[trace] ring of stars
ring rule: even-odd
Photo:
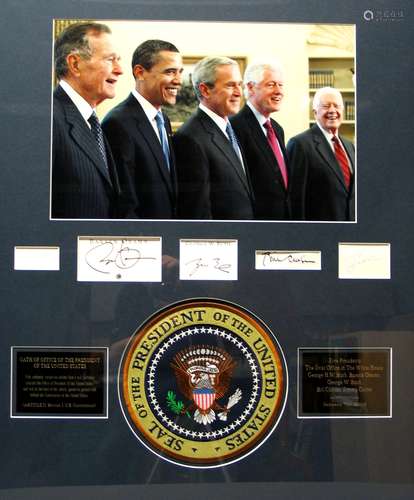
[[[153,409],[164,425],[179,434],[185,437],[201,440],[208,440],[221,438],[233,432],[243,424],[255,408],[255,403],[258,399],[259,387],[259,371],[254,357],[244,343],[231,333],[218,328],[206,327],[195,327],[184,330],[170,337],[160,348],[151,361],[148,372],[147,379],[149,399]],[[157,367],[163,356],[173,344],[189,336],[200,334],[207,333],[229,341],[240,349],[249,365],[252,377],[252,389],[248,404],[240,416],[235,420],[224,428],[213,431],[191,431],[179,425],[168,417],[164,412],[159,403],[155,394],[156,372]]]

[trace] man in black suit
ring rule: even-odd
[[[286,151],[284,141],[284,132],[281,126],[270,117],[271,113],[279,111],[284,95],[284,81],[282,69],[277,62],[270,63],[253,63],[246,69],[244,77],[245,93],[248,100],[242,110],[230,119],[245,154],[255,199],[255,215],[257,219],[272,220],[285,220],[290,218],[290,211],[288,195],[289,172]]]
[[[317,90],[313,102],[313,109],[316,122],[310,129],[290,139],[287,146],[290,164],[292,170],[291,189],[291,198],[293,218],[301,220],[342,221],[351,221],[355,219],[354,181],[355,177],[355,150],[353,144],[338,134],[342,119],[344,109],[342,96],[338,90],[330,87],[325,87]]]
[[[147,40],[137,47],[132,58],[132,68],[135,81],[135,88],[125,100],[108,113],[103,122],[103,129],[112,149],[119,173],[125,203],[136,207],[134,218],[169,219],[176,216],[177,189],[176,184],[175,160],[171,138],[171,126],[168,118],[161,110],[161,105],[175,105],[178,90],[181,88],[182,59],[176,47],[170,43],[160,40]]]
[[[179,217],[187,219],[204,219],[237,220],[253,218],[253,198],[249,181],[246,162],[229,121],[227,117],[239,111],[242,88],[240,71],[236,62],[226,57],[207,57],[196,64],[192,76],[193,86],[200,103],[199,108],[179,130],[174,137],[174,143],[177,160],[179,199]]]
[[[115,97],[115,85],[122,72],[119,62],[119,57],[114,49],[110,29],[105,25],[97,23],[77,23],[64,30],[55,42],[55,73],[59,83],[53,94],[52,185],[52,218],[65,218],[104,219],[122,217],[119,202],[120,188],[110,149],[103,136],[95,111],[96,106],[106,99]]]

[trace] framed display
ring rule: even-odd
[[[1,355],[1,498],[126,498],[153,499],[225,496],[230,499],[272,498],[407,499],[414,497],[413,447],[412,354],[414,346],[414,275],[410,261],[413,239],[413,161],[410,113],[413,73],[410,55],[413,9],[409,1],[338,2],[273,0],[253,2],[245,0],[191,2],[178,0],[35,2],[4,2],[1,34],[4,62],[1,109],[2,164]],[[160,209],[165,193],[156,182],[150,194],[145,183],[128,192],[131,170],[122,170],[109,118],[114,108],[135,97],[131,92],[148,69],[133,60],[135,49],[148,40],[168,42],[174,64],[170,70],[181,83],[162,86],[163,100],[164,124],[147,124],[158,149],[158,161],[169,167],[160,177],[177,184],[177,212]],[[234,181],[221,183],[209,172],[219,188],[211,199],[220,207],[203,205],[214,187],[182,190],[182,144],[192,144],[192,135],[181,136],[198,105],[188,77],[203,58],[231,58],[237,75],[223,91],[233,93],[222,123],[231,122],[236,141],[221,129],[239,169],[231,178],[248,187],[252,211],[239,209],[247,196],[234,197]],[[273,113],[276,145],[264,129],[261,137],[248,128],[246,137],[275,156],[289,205],[287,213],[266,211],[268,187],[257,188],[258,171],[248,162],[235,114],[250,105],[255,81],[242,78],[251,64],[278,61],[283,69],[283,83],[277,77]],[[114,51],[99,61],[101,92],[86,109],[61,82],[66,69],[56,71],[54,50],[61,34],[76,22],[104,25],[102,39],[113,41]],[[324,145],[347,192],[345,204],[329,205],[334,184],[309,157],[298,156],[309,147],[307,130],[323,134],[316,142]],[[101,46],[78,46],[63,57],[85,87],[96,89],[94,57]],[[55,88],[78,109],[59,114]],[[196,173],[202,164],[204,151],[183,166]],[[343,101],[325,103],[320,89],[326,87]],[[217,87],[205,78],[203,92],[217,97]],[[76,140],[80,149],[65,150],[68,141]],[[340,153],[333,137],[338,128]],[[97,122],[88,121],[96,107]],[[130,151],[128,140],[119,149]],[[154,211],[145,210],[152,199]]]

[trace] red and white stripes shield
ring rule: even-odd
[[[215,394],[214,390],[207,388],[203,388],[201,389],[195,389],[193,392],[193,398],[198,408],[204,411],[209,409],[212,405],[215,399],[216,394]]]

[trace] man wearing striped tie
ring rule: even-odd
[[[292,138],[288,143],[287,147],[291,171],[291,183],[290,187],[293,218],[301,220],[330,221],[355,221],[355,202],[354,195],[355,173],[355,152],[354,145],[338,133],[343,117],[344,106],[341,94],[337,89],[325,87],[317,90],[313,100],[313,110],[316,122],[310,129]]]
[[[110,148],[104,137],[94,109],[103,101],[114,97],[117,80],[123,73],[120,63],[120,57],[114,46],[110,29],[105,24],[84,22],[73,24],[66,28],[55,41],[55,74],[59,82],[53,94],[52,180],[52,203],[51,212],[52,218],[83,219],[107,219],[124,217],[120,202],[120,188],[118,178]]]

